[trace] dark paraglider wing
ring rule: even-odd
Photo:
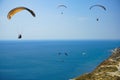
[[[35,13],[31,10],[25,7],[17,7],[11,10],[10,11],[7,16],[8,19],[11,19],[12,17],[13,16],[17,13],[21,11],[26,10],[31,13],[32,16],[35,17]]]
[[[100,7],[106,11],[107,10],[105,6],[101,5],[93,5],[89,8],[90,10],[95,7]]]
[[[58,5],[58,8],[62,7],[67,8],[67,6],[62,4],[63,5]]]

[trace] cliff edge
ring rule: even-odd
[[[91,73],[87,73],[80,76],[74,79],[69,79],[72,80],[120,80],[120,48],[115,48],[117,49],[112,50],[112,54],[109,58],[104,61],[99,65],[95,68],[97,69],[94,69]]]

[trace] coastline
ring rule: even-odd
[[[97,80],[120,80],[120,48],[114,48],[116,49],[112,50],[112,55],[110,56],[96,67],[92,72],[83,74],[83,75],[77,77],[72,79],[68,79],[71,80],[94,80],[92,79]]]

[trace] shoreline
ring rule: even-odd
[[[115,48],[114,51],[113,49],[111,53],[113,53],[105,60],[98,65],[92,72],[83,74],[79,76],[72,79],[68,79],[71,80],[94,80],[92,79],[97,80],[120,80],[120,48]]]

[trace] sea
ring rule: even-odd
[[[0,80],[68,80],[72,78],[74,78],[81,75],[85,73],[88,73],[95,69],[100,63],[106,59],[112,54],[112,50],[116,48],[120,47],[120,40],[9,40],[5,41],[0,41]]]

